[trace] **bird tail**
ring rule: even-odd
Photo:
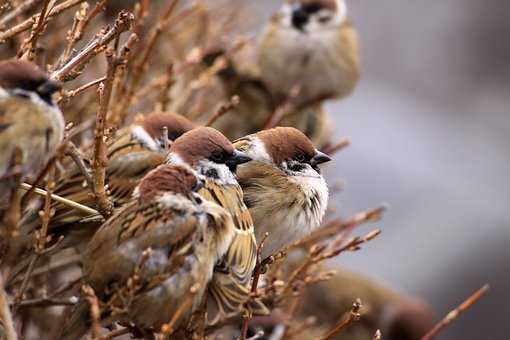
[[[75,340],[79,339],[85,335],[90,327],[91,323],[90,313],[90,309],[89,304],[83,300],[75,306],[72,311],[69,317],[65,322],[59,337],[57,338],[60,340]]]

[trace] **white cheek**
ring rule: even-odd
[[[271,158],[267,152],[265,147],[262,141],[261,142],[258,138],[254,138],[250,143],[250,146],[245,152],[248,156],[252,158],[252,160],[259,161],[271,162]]]
[[[133,137],[138,140],[143,144],[147,146],[150,150],[154,151],[158,151],[159,150],[159,146],[157,142],[140,126],[137,126],[133,128],[132,133]]]

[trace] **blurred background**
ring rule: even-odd
[[[383,231],[382,236],[359,252],[343,255],[338,259],[340,264],[383,281],[401,291],[421,296],[435,308],[437,320],[486,282],[492,284],[490,293],[442,333],[438,339],[508,339],[510,307],[510,220],[509,214],[510,196],[510,25],[510,2],[506,0],[477,1],[473,0],[421,1],[397,0],[379,2],[355,0],[348,2],[351,17],[359,32],[362,50],[363,70],[362,80],[352,96],[342,102],[331,102],[328,107],[336,126],[336,139],[347,135],[353,144],[335,157],[335,162],[326,172],[330,182],[341,181],[344,189],[333,198],[344,217],[386,202],[390,210],[378,225]],[[281,2],[264,0],[255,5],[262,24]]]

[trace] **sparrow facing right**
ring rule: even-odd
[[[330,161],[330,157],[316,149],[308,138],[299,130],[289,127],[277,127],[244,137],[234,142],[235,147],[253,159],[250,163],[239,166],[237,173],[239,183],[244,191],[244,200],[254,221],[256,238],[259,243],[265,232],[269,233],[261,253],[263,259],[270,256],[295,242],[308,234],[320,224],[325,213],[328,201],[328,189],[325,181],[320,172],[318,165]]]
[[[256,262],[257,246],[254,234],[254,225],[249,212],[243,201],[243,193],[235,177],[236,167],[252,160],[240,151],[235,150],[230,141],[218,131],[212,128],[200,127],[181,135],[172,145],[168,156],[167,163],[185,166],[200,175],[205,177],[205,185],[199,192],[202,197],[216,203],[227,210],[231,214],[235,228],[235,235],[224,258],[216,266],[212,281],[209,286],[208,313],[208,322],[211,324],[240,312],[250,297],[250,281]],[[263,304],[257,300],[252,300],[248,306],[255,314],[266,314],[267,310]]]
[[[64,120],[61,112],[52,99],[52,94],[61,88],[61,84],[50,79],[46,73],[32,63],[20,60],[0,61],[0,199],[0,211],[8,202],[14,179],[10,176],[14,166],[14,158],[17,151],[21,153],[20,169],[22,177],[34,177],[39,173],[52,155],[63,138],[64,130]]]
[[[357,35],[355,29],[347,18],[347,8],[344,0],[288,0],[274,16],[266,28],[261,39],[258,52],[259,56],[258,62],[262,78],[274,96],[284,99],[290,95],[292,89],[297,86],[300,90],[296,100],[301,104],[333,98],[340,98],[349,94],[357,83],[360,75],[360,66]]]
[[[89,244],[83,258],[83,269],[85,281],[94,289],[97,296],[104,302],[123,311],[113,318],[119,320],[127,319],[140,328],[159,332],[162,325],[169,322],[180,307],[185,309],[174,325],[174,329],[186,321],[199,304],[213,273],[214,264],[225,254],[234,234],[234,227],[230,214],[221,207],[202,198],[195,192],[204,183],[194,173],[182,166],[164,164],[149,172],[142,180],[135,193],[135,198],[117,211],[96,233]],[[82,301],[64,327],[62,339],[76,339],[87,331],[88,304]],[[131,281],[136,272],[139,281]]]

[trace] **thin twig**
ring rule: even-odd
[[[85,164],[85,163],[77,148],[74,144],[70,142],[69,145],[68,149],[66,154],[72,159],[84,177],[86,181],[88,188],[92,190],[93,188],[93,183],[90,171]]]
[[[350,145],[350,141],[346,138],[342,138],[339,142],[333,145],[329,145],[324,148],[323,149],[322,151],[327,154],[331,156],[332,155],[349,146]]]
[[[45,25],[46,17],[48,13],[48,8],[52,0],[43,0],[43,6],[37,20],[37,24],[29,38],[24,42],[18,54],[20,56],[26,56],[28,60],[33,60],[33,53],[35,50],[37,45],[37,41],[39,37],[43,32]]]
[[[40,0],[26,0],[21,4],[15,7],[12,11],[8,12],[5,16],[0,19],[0,29],[3,29],[5,25],[9,23],[11,21],[16,18],[19,18],[22,13],[29,10],[37,4]]]
[[[334,328],[318,339],[319,340],[325,340],[330,339],[333,337],[337,335],[344,329],[353,322],[359,320],[360,318],[360,310],[362,306],[361,302],[358,298],[353,304],[353,305],[349,314],[345,319],[340,321]]]
[[[276,108],[268,119],[264,125],[263,129],[269,129],[274,127],[278,125],[282,120],[285,116],[287,114],[295,109],[294,99],[297,98],[300,92],[300,87],[293,87],[290,92],[288,97],[279,105]]]
[[[162,338],[173,333],[175,330],[175,326],[183,314],[188,310],[192,303],[195,295],[198,291],[200,287],[198,283],[197,283],[191,287],[189,293],[185,298],[183,302],[179,305],[177,309],[168,323],[163,324],[161,327]]]
[[[73,208],[89,214],[96,215],[101,214],[96,210],[73,201],[67,199],[62,197],[55,194],[51,194],[51,199],[58,202]],[[28,191],[34,188],[34,193],[43,196],[47,195],[47,192],[44,190],[39,188],[35,188],[31,185],[27,183],[22,183],[20,188]]]
[[[78,301],[75,297],[57,299],[59,298],[42,297],[40,298],[30,299],[19,302],[17,306],[18,308],[27,307],[42,307],[63,306],[69,306],[76,305]]]
[[[451,311],[439,322],[428,332],[420,340],[430,340],[434,338],[439,332],[453,321],[462,313],[468,309],[483,296],[487,293],[490,285],[486,284],[470,296],[457,307]]]
[[[99,301],[92,287],[88,285],[84,285],[82,288],[85,298],[89,305],[90,311],[91,321],[91,326],[93,337],[96,338],[100,335],[100,325],[99,321],[101,315],[99,305]]]
[[[15,26],[11,28],[0,33],[0,43],[5,42],[5,40],[14,36],[31,28],[36,21],[38,16],[37,14]],[[87,0],[68,0],[54,7],[50,12],[47,17],[48,20],[66,10],[82,2]]]
[[[216,121],[218,119],[236,107],[240,102],[239,96],[235,95],[230,100],[230,101],[219,106],[219,107],[211,117],[207,123],[206,122],[205,126],[212,126]]]
[[[6,340],[17,340],[18,338],[15,329],[10,309],[9,310],[8,298],[4,288],[4,284],[2,275],[0,272],[0,323],[3,327],[3,330]]]
[[[51,78],[58,80],[67,80],[67,76],[79,65],[84,64],[94,56],[101,52],[101,47],[105,46],[110,42],[119,37],[122,32],[129,30],[134,19],[134,15],[126,11],[121,11],[118,16],[113,28],[104,33],[101,33],[79,53],[68,62],[61,68],[55,71],[51,74]]]

